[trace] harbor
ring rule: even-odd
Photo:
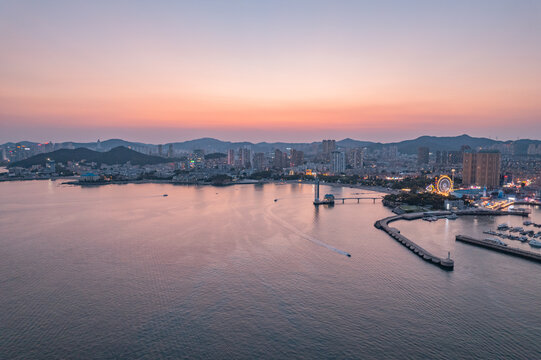
[[[400,220],[408,220],[408,221],[421,219],[429,221],[436,221],[443,218],[452,220],[460,216],[472,215],[475,216],[498,216],[513,215],[522,217],[529,216],[530,212],[526,209],[519,211],[508,211],[480,209],[465,209],[467,210],[449,211],[438,211],[410,213],[388,217],[375,222],[374,226],[379,229],[384,231],[390,236],[405,246],[424,260],[440,267],[445,270],[454,270],[454,261],[450,256],[449,251],[447,258],[442,258],[431,253],[400,233],[400,230],[389,226],[389,223]],[[518,251],[528,253],[522,249]],[[541,255],[533,254],[535,255],[541,257]],[[488,242],[489,246],[492,243]]]

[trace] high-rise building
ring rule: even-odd
[[[331,153],[336,150],[336,141],[334,140],[323,140],[322,143],[322,148],[323,158],[327,161],[329,161],[331,158]]]
[[[290,158],[291,166],[298,166],[303,164],[304,160],[304,153],[305,152],[293,149],[292,148]]]
[[[261,171],[265,169],[265,157],[264,153],[255,153],[254,156],[253,162],[254,166],[253,166],[255,170]]]
[[[280,149],[276,149],[275,151],[274,149],[274,158],[272,162],[272,167],[276,168],[277,169],[283,169],[284,167],[284,162],[283,164],[284,156],[281,150]]]
[[[239,161],[241,166],[245,168],[247,168],[251,167],[251,153],[250,149],[245,148],[241,148],[240,150],[239,148]]]
[[[333,173],[337,174],[344,173],[346,168],[346,162],[345,155],[343,152],[337,151],[333,151],[331,154],[331,165]]]
[[[229,149],[228,151],[227,164],[233,166],[235,165],[235,150],[233,149]]]
[[[398,150],[397,146],[393,146],[395,145],[391,146],[386,146],[382,148],[382,158],[385,160],[396,160],[396,159],[398,156]]]
[[[163,147],[160,143],[160,145],[158,145],[158,155],[161,156],[163,155]]]
[[[359,169],[363,168],[364,164],[364,153],[363,149],[359,148],[355,148],[351,150],[350,150],[348,154],[348,163],[351,167],[355,169]]]
[[[436,151],[436,164],[441,165],[446,165],[450,162],[449,159],[449,152],[445,151]]]
[[[463,155],[463,170],[462,179],[464,185],[470,185],[485,186],[488,188],[495,188],[499,186],[500,180],[501,155],[499,151],[489,150],[476,152],[465,152]]]
[[[170,158],[172,158],[174,154],[173,150],[173,146],[174,145],[170,144],[169,143],[167,156]]]
[[[427,147],[419,147],[418,150],[418,156],[417,161],[418,165],[424,165],[429,163],[429,148]]]

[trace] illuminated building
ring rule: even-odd
[[[293,149],[291,151],[290,162],[291,160],[291,166],[295,166],[302,165],[304,161],[304,152]]]
[[[278,169],[282,169],[284,167],[283,164],[283,154],[281,150],[277,149],[276,148],[273,162],[273,167]]]
[[[331,165],[333,173],[336,174],[344,173],[346,168],[346,163],[345,154],[342,152],[336,151],[334,151],[330,154],[332,155],[331,160]]]
[[[228,150],[228,154],[227,161],[228,165],[235,165],[235,151],[234,149],[230,149]]]
[[[499,186],[500,180],[501,155],[499,151],[489,150],[484,150],[476,153],[472,152],[465,152],[463,156],[463,172],[462,176],[464,185],[471,185],[484,186],[488,188],[495,188]]]

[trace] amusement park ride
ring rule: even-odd
[[[453,183],[452,179],[448,176],[446,175],[442,175],[444,176],[437,177],[435,183],[436,184],[430,184],[426,189],[427,191],[447,196],[453,191]]]

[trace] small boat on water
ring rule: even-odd
[[[505,230],[509,229],[509,228],[508,224],[502,223],[503,224],[499,224],[497,228],[499,230]]]
[[[167,194],[163,194],[163,197],[167,197],[169,195]]]
[[[502,246],[506,246],[508,245],[504,242],[498,239],[492,238],[485,238],[484,240],[495,244],[498,245]]]
[[[529,245],[536,248],[541,248],[541,241],[539,241],[534,239],[529,241]]]
[[[523,222],[523,225],[528,226],[533,224],[531,221],[527,220]]]
[[[454,213],[451,213],[453,214],[447,216],[446,218],[450,220],[455,220],[459,217]]]

